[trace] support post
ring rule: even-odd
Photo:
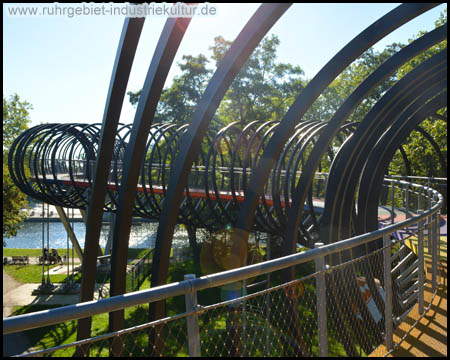
[[[319,354],[320,357],[328,357],[328,339],[327,328],[326,287],[325,272],[324,274],[325,266],[324,257],[320,257],[315,259],[315,271],[320,273],[316,277],[317,308],[318,324],[318,332]],[[318,248],[324,245],[323,243],[315,243],[315,248]]]
[[[385,235],[383,238],[383,243],[384,251],[383,249],[384,259],[384,268],[385,302],[385,325],[386,347],[388,351],[393,350],[393,308],[392,299],[393,295],[392,288],[391,261],[391,241],[389,235]]]
[[[191,315],[186,317],[188,338],[189,356],[192,357],[201,357],[200,344],[200,337],[199,330],[198,315]],[[197,292],[193,291],[185,294],[186,310],[187,312],[195,310],[196,306],[198,305],[197,298]],[[184,280],[192,280],[196,278],[195,274],[187,274],[184,276]]]
[[[83,209],[79,209],[80,213],[84,223],[87,224],[87,215],[85,210]]]
[[[396,180],[392,179],[391,192],[391,207],[392,219],[391,223],[393,224],[395,221],[395,214],[394,210],[395,206],[395,189],[394,185],[395,181]]]
[[[270,356],[271,350],[271,343],[270,339],[271,335],[271,328],[270,324],[271,312],[271,294],[270,292],[266,294],[266,319],[267,323],[266,330],[266,348],[267,352],[266,356]],[[271,245],[272,237],[269,233],[267,236],[266,251],[266,261],[271,260]],[[270,288],[271,277],[271,273],[267,273],[267,284],[266,288]]]
[[[43,201],[42,204],[42,242],[43,260],[42,267],[43,265],[42,271],[42,275],[41,286],[44,287],[45,285],[45,267],[46,257],[48,253],[46,254],[44,250],[45,246],[45,242],[44,244],[45,238],[45,222],[44,218],[45,206]]]
[[[438,215],[436,212],[432,217],[431,230],[432,228],[431,235],[431,244],[432,266],[432,290],[434,291],[436,290],[437,282],[437,269],[438,259],[437,248],[438,243],[437,232]],[[432,206],[435,204],[433,200],[432,202]]]
[[[87,226],[87,217],[86,210],[82,209],[79,209],[81,216],[85,225]],[[100,245],[99,243],[98,250],[98,256],[100,256],[104,255]],[[106,256],[106,253],[105,254]]]
[[[440,260],[441,250],[440,246],[441,244],[440,227],[440,222],[442,206],[438,211],[436,215],[437,217],[436,234],[437,232],[437,263],[440,264]],[[440,282],[442,280],[439,280],[439,284]]]
[[[59,206],[55,206],[60,219],[63,224],[66,231],[73,245],[73,247],[77,253],[78,257],[79,257],[81,262],[83,262],[83,252],[74,232],[70,224],[66,214],[63,208]]]
[[[432,215],[429,215],[427,219],[427,232],[428,248],[428,253],[429,255],[432,251]],[[427,201],[427,208],[428,210],[431,209],[432,205],[431,200],[432,197],[431,188],[428,188],[427,195],[428,196]]]
[[[407,183],[405,186],[405,215],[406,219],[410,218],[409,211],[409,186]]]
[[[418,277],[418,297],[419,315],[422,315],[424,312],[424,284],[425,280],[424,275],[424,234],[423,229],[424,225],[424,221],[420,221],[418,224],[418,270],[419,268]]]
[[[419,213],[421,209],[421,189],[419,186],[418,193],[418,199],[417,212],[419,215]]]
[[[116,213],[112,212],[110,214],[110,228],[109,230],[107,242],[105,246],[105,250],[104,254],[106,255],[111,254],[111,247],[113,236],[113,231],[115,219],[115,214]]]
[[[49,226],[49,205],[47,202],[47,221],[46,225],[47,229],[47,246],[48,252],[47,273],[47,285],[50,289],[52,286],[52,284],[50,280],[49,268],[50,268],[50,246],[49,235],[50,237]]]

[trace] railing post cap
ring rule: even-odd
[[[324,246],[324,243],[320,242],[316,242],[314,245],[316,249],[317,248]]]

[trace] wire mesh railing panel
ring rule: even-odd
[[[311,278],[304,280],[299,280],[241,298],[216,305],[205,307],[199,314],[199,318],[201,345],[201,354],[208,357],[237,356],[257,357],[262,356],[308,356],[317,355],[317,316],[315,286],[315,278]]]
[[[41,350],[37,347],[33,348],[31,353],[20,355],[23,356],[52,356],[63,357],[74,356],[107,357],[112,356],[135,357],[181,357],[189,355],[187,330],[185,313],[173,317],[132,327],[112,333],[108,333],[99,335],[86,340],[55,346],[49,349]]]
[[[384,315],[383,264],[382,249],[375,251],[368,255],[332,267],[327,270],[327,301],[329,352],[329,356],[360,356],[368,354],[383,341]]]
[[[231,271],[226,274],[227,283],[218,287],[224,281],[212,282],[216,275],[210,275],[207,288],[204,284],[205,278],[197,279],[191,274],[189,286],[183,281],[183,296],[179,293],[166,294],[167,318],[148,323],[148,303],[157,300],[141,299],[130,308],[129,300],[142,294],[127,294],[127,300],[113,311],[125,311],[125,330],[108,333],[108,313],[93,312],[92,338],[76,342],[76,316],[58,315],[71,320],[44,327],[55,322],[45,320],[40,327],[29,356],[197,356],[217,357],[226,356],[326,356],[367,356],[384,342],[390,353],[398,347],[428,310],[439,288],[441,277],[439,273],[440,249],[440,220],[438,202],[442,202],[441,197],[424,187],[419,192],[400,188],[403,197],[409,195],[404,208],[417,206],[412,219],[403,224],[389,225],[389,229],[374,231],[364,243],[357,237],[347,240],[361,245],[343,245],[340,252],[327,250],[328,245],[316,243],[316,248],[322,255],[300,254],[295,254],[295,260],[282,268],[262,271],[257,275],[248,276],[251,266],[246,269],[247,280],[236,282],[239,278]],[[131,279],[133,288],[138,285],[150,262],[146,256],[134,268]],[[418,306],[420,315],[417,321],[408,319]],[[11,328],[4,333],[17,332],[7,318],[3,324]],[[286,284],[283,279],[288,275],[298,279]],[[205,306],[197,305],[196,291]],[[271,243],[272,256],[276,253],[276,243]],[[260,271],[269,263],[257,263]],[[22,330],[30,329],[29,324],[21,325]],[[29,314],[28,323],[37,317]],[[263,287],[268,289],[247,294]],[[393,192],[386,197],[396,199]],[[399,335],[391,335],[400,328]],[[54,320],[59,313],[53,312]],[[422,214],[422,207],[428,214]]]

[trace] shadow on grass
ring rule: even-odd
[[[76,321],[70,321],[62,323],[24,331],[23,334],[27,336],[33,350],[40,350],[64,344],[75,339],[76,327]],[[19,308],[14,311],[13,315],[18,315],[60,307],[62,305],[28,305]],[[71,350],[64,350],[65,356],[67,356],[67,352]],[[52,354],[47,354],[43,356],[52,356]]]

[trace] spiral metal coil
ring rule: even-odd
[[[279,125],[276,121],[263,122],[255,121],[249,123],[235,122],[204,138],[201,149],[190,172],[183,202],[180,208],[179,222],[199,228],[204,228],[214,231],[235,223],[253,169],[259,161],[265,145]],[[34,198],[58,206],[83,209],[87,208],[92,184],[101,124],[48,124],[35,126],[22,133],[13,144],[10,154],[11,176],[16,185],[25,193]],[[282,235],[291,198],[307,155],[326,123],[317,121],[299,123],[278,160],[259,202],[254,229],[275,235]],[[147,143],[145,160],[141,167],[133,212],[135,216],[158,220],[167,189],[174,161],[178,154],[181,140],[187,125],[165,124],[153,124]],[[120,125],[115,140],[104,211],[116,212],[123,171],[123,158],[129,138],[131,125]],[[311,187],[305,209],[305,220],[301,228],[304,236],[310,237],[312,232],[318,232],[317,224],[322,208],[326,175],[319,172],[315,178],[314,193]],[[341,127],[333,146],[328,147],[325,161],[332,163],[336,151],[355,129],[357,124],[350,123]]]

